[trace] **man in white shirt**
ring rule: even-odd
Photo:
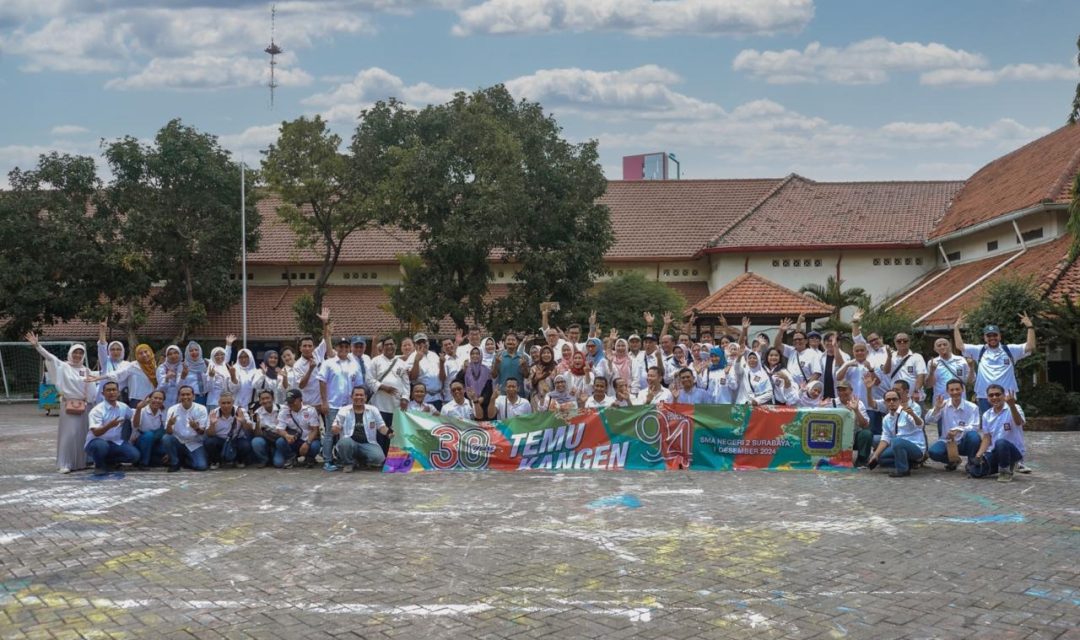
[[[505,383],[506,395],[500,396],[497,389],[493,392],[487,415],[492,413],[491,408],[493,405],[498,420],[505,420],[519,416],[527,415],[532,413],[532,406],[530,402],[519,395],[520,384],[516,378],[508,378]]]
[[[661,382],[666,384],[670,379],[670,373],[664,357],[658,346],[657,337],[653,334],[645,334],[644,339],[644,348],[635,360],[633,366],[633,376],[638,382],[637,387],[643,391],[648,385],[648,370],[653,367],[659,367],[661,372]]]
[[[962,456],[967,456],[972,462],[980,444],[979,428],[981,420],[978,406],[964,398],[965,387],[959,379],[953,379],[948,382],[946,389],[949,398],[938,396],[933,407],[926,417],[926,422],[938,425],[939,439],[929,447],[929,455],[932,460],[945,464],[948,471],[956,469]]]
[[[122,434],[124,423],[133,417],[134,412],[130,406],[118,401],[120,391],[117,383],[110,380],[100,387],[104,399],[91,410],[88,418],[89,427],[84,448],[88,456],[93,460],[95,468],[94,475],[99,476],[108,474],[110,466],[119,463],[136,463],[140,456],[139,452]]]
[[[396,342],[389,335],[380,342],[381,353],[372,360],[372,372],[367,384],[372,404],[377,408],[386,425],[392,429],[395,409],[405,409],[410,394],[409,375],[410,367],[401,356],[396,355]],[[385,454],[389,448],[389,439],[380,434],[377,439]]]
[[[910,394],[916,402],[920,402],[924,396],[923,390],[927,373],[926,364],[923,355],[910,351],[910,336],[905,333],[898,333],[894,339],[896,349],[891,358],[891,368],[889,372],[893,381],[902,380],[907,381]]]
[[[854,393],[853,386],[847,379],[840,379],[836,385],[837,397],[826,400],[826,407],[847,409],[853,413],[855,425],[854,442],[854,449],[856,457],[853,463],[856,468],[865,466],[869,459],[873,445],[873,435],[870,425],[868,413],[864,404]]]
[[[294,363],[289,379],[291,387],[300,389],[303,394],[304,404],[315,407],[321,407],[321,395],[318,378],[318,368],[322,361],[322,357],[316,352],[314,339],[310,337],[303,337],[299,343],[300,356]]]
[[[980,410],[985,412],[991,405],[987,395],[989,385],[998,384],[1015,396],[1018,392],[1018,386],[1015,374],[1015,362],[1031,354],[1036,347],[1036,336],[1032,321],[1025,313],[1020,315],[1021,322],[1026,329],[1027,336],[1024,344],[1002,345],[1000,329],[995,325],[987,325],[983,330],[984,345],[972,345],[964,343],[960,330],[965,315],[961,314],[954,323],[954,339],[957,347],[965,356],[974,360],[976,373],[975,394]]]
[[[439,411],[444,403],[450,401],[451,397],[450,388],[450,383],[455,379],[467,360],[462,360],[458,358],[453,340],[445,337],[442,341],[442,349],[439,356],[443,373],[441,377],[441,385],[442,393],[438,407]]]
[[[351,405],[339,409],[331,428],[334,434],[339,437],[334,453],[343,466],[345,472],[350,472],[358,465],[363,465],[369,468],[381,469],[385,460],[385,455],[377,440],[379,433],[388,439],[392,433],[385,424],[378,409],[366,404],[366,388],[358,387],[352,391]]]
[[[1024,413],[1016,402],[1015,394],[998,384],[990,384],[985,392],[992,407],[982,414],[980,431],[981,441],[976,457],[981,464],[969,465],[968,470],[974,478],[997,473],[999,482],[1010,482],[1025,452],[1023,429],[1025,422]]]
[[[443,376],[440,372],[444,364],[443,360],[429,349],[429,340],[427,335],[421,332],[414,335],[413,339],[415,350],[406,363],[409,368],[409,374],[410,384],[420,383],[424,384],[426,392],[424,402],[433,406],[437,412],[442,406],[442,396]]]
[[[208,460],[203,444],[204,434],[208,426],[208,412],[204,406],[194,402],[195,396],[193,387],[184,384],[178,390],[178,403],[168,409],[166,424],[166,433],[162,440],[163,449],[169,454],[169,472],[178,472],[183,464],[196,471],[204,471],[208,469]]]
[[[285,438],[290,454],[283,467],[287,469],[292,467],[296,461],[303,461],[308,468],[313,467],[315,460],[321,449],[319,434],[322,421],[316,409],[304,402],[302,393],[297,389],[290,389],[286,395],[286,404],[279,409],[278,420],[279,428],[285,431]]]
[[[809,348],[807,334],[797,328],[792,334],[792,345],[787,345],[783,341],[785,335],[792,325],[790,318],[785,318],[781,322],[778,332],[774,340],[774,347],[780,349],[787,363],[787,369],[792,381],[799,389],[803,389],[810,382],[821,378],[821,352]]]
[[[615,403],[616,399],[614,395],[608,396],[608,380],[603,377],[596,377],[593,382],[593,391],[581,405],[585,409],[590,409],[594,410],[603,409],[611,406]]]
[[[638,393],[633,404],[651,404],[670,403],[674,400],[670,391],[662,386],[663,376],[662,369],[655,365],[648,368],[645,388],[641,389]]]
[[[324,420],[320,450],[324,452],[334,452],[334,436],[329,427],[341,408],[349,405],[351,396],[355,387],[364,386],[364,380],[360,373],[358,361],[353,359],[350,353],[351,341],[344,337],[337,340],[335,357],[324,360],[319,368],[318,379],[321,400],[320,411]],[[324,470],[331,472],[338,470],[329,456],[324,456]]]
[[[946,388],[952,380],[956,380],[966,387],[969,382],[970,367],[964,357],[954,354],[949,340],[945,338],[940,338],[934,341],[934,350],[938,355],[931,359],[928,365],[927,385],[933,389],[933,398],[936,403],[938,397],[946,398],[951,397]]]
[[[868,358],[872,365],[884,367],[889,355],[888,349],[877,332],[871,332],[866,338],[862,335],[860,323],[863,315],[863,309],[857,309],[854,313],[851,322],[853,343],[858,344],[863,344],[867,345],[868,351]]]
[[[361,336],[352,336],[350,341],[352,352],[349,358],[358,364],[357,365],[360,370],[361,376],[365,381],[365,387],[368,374],[372,367],[372,358],[366,354],[367,339]]]
[[[894,466],[894,471],[888,475],[895,478],[910,476],[910,465],[923,459],[927,446],[923,429],[924,422],[911,406],[905,406],[901,401],[900,393],[895,389],[886,392],[883,401],[888,410],[883,421],[883,430],[880,442],[868,460],[868,468],[875,468],[878,462],[886,466]]]
[[[469,328],[467,342],[458,346],[456,350],[457,359],[461,362],[468,363],[470,353],[473,348],[480,348],[482,351],[481,338],[481,333],[478,327],[474,326]],[[459,331],[458,337],[460,341],[461,336]]]

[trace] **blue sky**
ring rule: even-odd
[[[452,93],[506,81],[515,95],[539,101],[555,115],[571,140],[598,139],[608,177],[619,178],[621,155],[662,149],[679,155],[685,178],[772,177],[796,172],[817,180],[962,179],[986,162],[1063,124],[1079,74],[1075,61],[1080,5],[1076,0],[925,1],[883,2],[820,0],[295,0],[277,3],[277,42],[285,50],[274,108],[269,109],[266,83],[270,4],[245,0],[2,0],[0,10],[0,173],[33,164],[38,154],[51,150],[98,155],[100,140],[127,135],[148,138],[173,116],[217,136],[252,164],[275,137],[277,123],[305,114],[322,113],[346,139],[361,108],[393,95],[415,106],[446,100]]]

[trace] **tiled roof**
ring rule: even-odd
[[[991,220],[999,216],[1043,203],[1067,202],[1070,198],[1070,190],[1073,178],[1080,167],[1080,125],[1067,125],[987,164],[967,180],[964,186],[956,195],[951,206],[930,234],[929,239],[938,238],[972,225]]]
[[[1027,252],[993,275],[921,321],[919,326],[930,327],[950,326],[961,312],[968,312],[978,306],[987,284],[1002,278],[1032,278],[1042,293],[1057,301],[1067,294],[1075,299],[1080,293],[1080,266],[1066,258],[1072,238],[1068,234],[1053,241],[1032,247]],[[1006,254],[958,265],[902,303],[899,307],[911,311],[918,317],[926,313],[1017,253],[1011,252]],[[929,274],[908,291],[944,271],[940,269]]]
[[[764,247],[779,248],[810,245],[816,248],[840,245],[905,245],[921,246],[935,222],[944,212],[950,200],[963,183],[958,181],[924,182],[817,182],[798,176],[794,176],[739,222],[717,238],[713,245],[719,249],[728,248]]]
[[[705,246],[709,239],[738,220],[780,183],[782,179],[735,179],[725,180],[610,181],[601,202],[609,207],[616,242],[607,255],[607,259],[664,258],[692,257]]]
[[[710,295],[707,282],[667,282],[667,286],[681,294],[688,305],[692,305],[696,302]]]
[[[797,316],[803,313],[810,318],[824,317],[833,313],[833,307],[806,295],[784,287],[753,272],[747,272],[737,277],[720,289],[691,306],[698,316],[725,315],[734,317],[747,316]]]

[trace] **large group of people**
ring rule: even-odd
[[[233,334],[206,359],[198,342],[164,348],[161,363],[150,345],[138,344],[130,361],[121,342],[107,342],[104,323],[99,336],[97,370],[88,369],[86,347],[73,344],[64,360],[44,350],[33,333],[26,338],[44,357],[49,376],[62,396],[56,466],[64,473],[90,466],[103,475],[119,464],[207,470],[227,465],[287,468],[322,464],[326,471],[381,468],[391,441],[395,410],[406,410],[477,421],[500,420],[542,411],[562,413],[658,403],[772,405],[835,408],[852,412],[856,428],[853,447],[855,467],[892,467],[891,477],[907,477],[912,467],[936,460],[952,471],[962,464],[971,476],[1012,480],[1014,472],[1024,472],[1024,414],[1019,404],[1015,362],[1033,352],[1036,338],[1030,317],[1019,316],[1028,333],[1025,344],[1003,345],[999,327],[985,326],[982,344],[964,344],[957,318],[953,339],[937,338],[930,361],[912,350],[910,335],[896,334],[890,347],[879,333],[862,334],[861,311],[853,315],[851,355],[844,352],[839,334],[803,330],[804,318],[782,320],[774,336],[761,332],[750,338],[750,319],[715,335],[705,330],[692,339],[693,316],[676,332],[670,312],[657,333],[653,313],[643,313],[644,331],[623,337],[616,328],[603,333],[593,312],[587,328],[573,323],[565,331],[549,324],[549,306],[542,306],[540,334],[483,337],[478,327],[436,340],[421,332],[399,342],[387,335],[370,346],[363,336],[335,338],[329,311],[321,313],[324,340],[302,337],[295,350],[266,351],[260,364],[246,347],[232,360]]]

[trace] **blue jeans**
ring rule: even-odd
[[[868,409],[867,411],[870,424],[871,433],[875,436],[879,436],[882,434],[884,413],[877,411]]]
[[[889,446],[882,453],[879,459],[881,466],[894,466],[897,473],[906,473],[910,471],[910,463],[920,461],[923,457],[923,451],[918,445],[910,441],[894,437]]]
[[[136,446],[140,454],[139,464],[142,466],[150,466],[153,454],[156,448],[160,453],[164,453],[164,449],[160,444],[165,433],[164,427],[148,432],[141,432],[137,440]]]
[[[350,438],[343,438],[338,442],[335,452],[342,465],[350,465],[367,466],[373,468],[381,468],[385,460],[385,455],[378,443],[360,443]]]
[[[252,458],[255,464],[261,466],[265,466],[269,463],[271,455],[271,444],[264,436],[256,436],[251,441],[251,452]]]
[[[235,438],[230,442],[226,442],[222,452],[222,462],[248,464],[253,460],[253,452],[252,439],[246,438]]]
[[[95,475],[100,475],[108,473],[110,464],[114,464],[118,462],[135,463],[139,458],[139,451],[129,442],[125,441],[119,444],[107,441],[101,438],[93,438],[85,447],[85,451],[93,460],[95,467]]]
[[[273,465],[277,468],[283,468],[286,462],[290,459],[298,455],[301,448],[305,441],[297,439],[291,446],[284,437],[279,437],[274,444],[274,450],[272,458]],[[317,440],[313,442],[309,443],[309,449],[306,456],[312,458],[320,452],[321,448],[321,441]],[[260,437],[255,439],[261,441],[260,448],[264,453],[268,447],[266,440]],[[254,443],[252,449],[257,459],[260,454],[256,452]]]
[[[174,469],[178,469],[182,466],[187,466],[192,469],[198,471],[205,471],[208,467],[207,457],[205,447],[201,446],[195,450],[191,451],[173,435],[166,434],[162,439],[162,443],[164,448],[170,457],[170,468]]]
[[[967,456],[970,461],[977,452],[981,442],[981,438],[977,431],[971,430],[965,431],[957,443],[958,453],[962,456]],[[942,439],[935,442],[929,447],[928,451],[930,459],[942,463],[948,463],[947,448],[946,440]]]
[[[1010,466],[1019,462],[1023,459],[1023,456],[1017,447],[1007,440],[999,440],[994,446],[993,451],[988,456],[990,462],[991,474],[1002,469],[1007,471]]]
[[[329,452],[335,451],[334,446],[334,442],[337,437],[331,433],[331,427],[339,409],[331,407],[328,413],[324,418],[324,427],[322,431],[321,438],[320,451]],[[324,462],[331,463],[332,461],[330,456],[324,454]]]

